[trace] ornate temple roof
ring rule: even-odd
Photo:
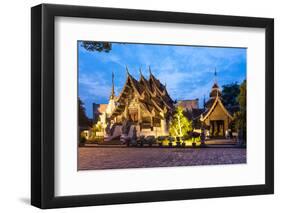
[[[211,108],[214,103],[217,96],[220,98],[221,98],[222,94],[222,93],[219,86],[217,82],[215,81],[211,89],[211,91],[209,95],[210,98],[209,99],[205,104],[205,106],[207,109]]]
[[[220,97],[217,95],[215,99],[212,101],[213,103],[210,108],[207,108],[207,110],[201,114],[201,116],[200,120],[203,121],[211,114],[217,105],[219,105],[225,114],[232,120],[234,119],[233,117],[224,106],[222,102]]]
[[[217,72],[215,68],[214,77],[214,83],[211,89],[211,91],[209,95],[210,99],[213,103],[213,100],[211,99],[215,99],[217,95],[218,96],[221,97],[222,94],[219,86],[217,82]],[[209,105],[211,106],[210,103]]]
[[[143,76],[140,71],[140,79],[136,80],[129,72],[127,68],[127,78],[122,90],[117,98],[116,97],[117,106],[114,112],[113,111],[113,116],[121,113],[124,109],[126,104],[125,102],[128,97],[129,93],[128,91],[131,89],[134,91],[134,94],[137,98],[139,103],[149,112],[153,113],[153,111],[163,112],[165,113],[170,110],[172,110],[174,106],[173,107],[174,102],[169,95],[167,91],[165,86],[154,76],[150,69],[150,75],[148,80]]]
[[[199,119],[202,121],[203,121],[213,112],[217,105],[219,105],[225,114],[232,120],[233,120],[233,117],[229,110],[225,107],[222,101],[222,93],[219,86],[217,82],[216,75],[217,77],[216,69],[215,71],[215,77],[213,86],[211,87],[211,91],[209,95],[209,99],[205,104],[205,96],[204,99],[204,108],[202,109],[193,109],[188,112],[189,113],[189,117],[196,120]]]
[[[200,115],[201,117],[200,119],[203,121],[210,115],[216,106],[218,104],[230,119],[234,120],[231,114],[229,112],[224,106],[222,102],[221,97],[222,94],[219,87],[217,82],[215,81],[214,85],[212,87],[210,94],[210,99],[205,103],[206,110]]]
[[[209,96],[211,97],[209,98],[216,98],[217,95],[221,97],[222,94],[218,85],[216,81],[214,84],[215,85],[213,85]]]

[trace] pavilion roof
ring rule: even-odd
[[[217,94],[216,98],[215,99],[213,98],[208,101],[206,105],[207,109],[199,116],[202,116],[201,119],[203,121],[207,118],[208,118],[215,108],[218,103],[219,105],[222,109],[225,114],[232,120],[234,119],[232,115],[229,112],[224,106],[219,95]]]
[[[151,73],[149,79],[146,79],[141,73],[140,79],[136,80],[127,70],[127,78],[122,90],[118,97],[116,99],[117,103],[119,103],[119,107],[118,104],[114,113],[112,114],[119,114],[123,110],[125,106],[124,99],[126,99],[128,94],[128,89],[131,88],[134,92],[137,97],[144,107],[150,112],[154,109],[160,112],[162,111],[169,110],[173,109],[174,102],[169,95],[167,91],[165,86]]]

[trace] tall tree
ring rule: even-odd
[[[240,86],[240,92],[237,98],[237,100],[239,103],[240,109],[239,111],[235,113],[234,118],[235,116],[235,123],[236,127],[240,134],[241,139],[243,139],[243,142],[246,143],[246,115],[247,117],[246,110],[247,101],[246,99],[247,93],[246,84],[246,80],[244,80],[242,84]]]
[[[103,42],[87,41],[82,41],[81,46],[87,50],[87,51],[91,51],[106,52],[110,52],[112,48],[112,43],[108,42]]]
[[[86,127],[91,125],[91,123],[85,112],[85,109],[84,104],[81,100],[79,96],[78,101],[78,114],[79,126],[82,127]]]
[[[225,85],[222,86],[222,100],[224,104],[227,108],[232,108],[238,106],[238,102],[237,98],[240,92],[240,90],[239,86],[237,82],[236,82],[234,83],[233,83]]]
[[[187,119],[184,115],[184,112],[182,107],[178,106],[175,111],[175,112],[171,121],[169,130],[171,135],[174,135],[178,137],[186,136],[188,133],[188,132],[192,130],[192,122]]]

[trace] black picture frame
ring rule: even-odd
[[[74,6],[46,4],[42,4],[31,8],[31,124],[31,204],[37,207],[45,209],[52,208],[114,204],[148,202],[176,200],[206,198],[268,194],[274,193],[274,20],[270,18],[263,18],[217,15],[171,12],[107,8],[97,7]],[[255,28],[264,28],[266,33],[265,64],[266,75],[265,80],[266,108],[265,112],[266,116],[265,133],[265,184],[257,185],[235,186],[230,186],[210,188],[186,189],[155,191],[103,194],[63,196],[57,197],[54,195],[55,183],[54,157],[55,107],[54,62],[55,58],[54,49],[54,21],[57,16],[69,17],[92,18],[154,22],[192,24],[226,26],[248,27]]]

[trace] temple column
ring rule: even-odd
[[[211,121],[211,136],[214,136],[215,130],[215,128],[214,121]]]
[[[125,106],[124,115],[125,119],[128,119],[128,108],[129,107]]]
[[[138,123],[140,124],[142,122],[141,111],[140,105],[138,105]]]
[[[218,134],[218,125],[216,120],[214,120],[214,136],[217,136]]]
[[[228,117],[226,121],[225,119],[224,122],[225,130],[228,130],[229,129],[228,125],[229,121]]]
[[[139,129],[139,133],[141,130],[141,125],[142,121],[141,110],[139,103],[138,106],[138,121]]]

